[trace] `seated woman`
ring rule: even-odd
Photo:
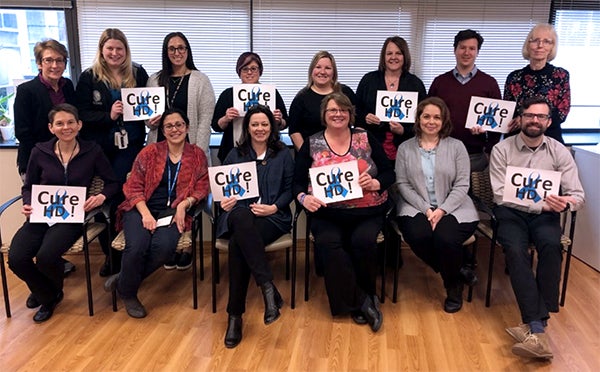
[[[120,273],[112,275],[105,283],[105,291],[116,290],[124,303],[128,314],[135,318],[142,318],[147,315],[146,310],[137,297],[138,290],[142,281],[171,258],[175,251],[180,236],[183,232],[191,229],[192,219],[186,212],[195,204],[206,197],[208,193],[208,181],[207,162],[204,150],[185,141],[190,122],[183,112],[177,109],[168,109],[162,115],[159,126],[167,140],[148,145],[140,153],[135,160],[129,177],[123,187],[125,201],[118,206],[117,227],[124,230],[126,241],[122,257]]]
[[[394,182],[394,171],[379,141],[364,129],[352,128],[355,118],[352,103],[346,95],[337,92],[330,94],[323,99],[321,106],[321,120],[325,126],[325,130],[310,136],[303,144],[296,158],[295,177],[293,192],[300,204],[312,214],[311,228],[315,241],[315,247],[322,251],[324,259],[324,278],[332,315],[351,314],[354,321],[359,324],[369,324],[374,333],[379,330],[383,321],[383,316],[379,308],[379,301],[375,293],[377,269],[377,249],[376,238],[382,228],[387,207],[387,188]],[[358,182],[364,194],[361,198],[333,203],[328,205],[311,194],[309,183],[309,168],[351,161],[358,160],[360,175]]]
[[[229,320],[224,342],[229,349],[238,345],[242,338],[242,315],[245,311],[246,296],[251,274],[262,291],[265,306],[264,319],[265,325],[274,322],[280,315],[279,309],[283,305],[283,301],[272,281],[273,275],[266,259],[265,246],[291,230],[291,212],[289,204],[292,200],[293,159],[289,151],[280,139],[279,129],[275,118],[267,106],[258,105],[248,110],[242,125],[242,137],[236,148],[232,149],[223,164],[231,164],[256,161],[258,177],[259,198],[240,200],[233,198],[226,198],[221,201],[221,206],[225,211],[218,220],[217,232],[218,237],[229,237],[229,297],[227,309]]]
[[[56,137],[46,142],[39,142],[33,147],[27,168],[25,182],[22,188],[23,202],[22,213],[28,217],[32,214],[31,200],[32,185],[60,185],[89,187],[94,176],[100,176],[105,183],[101,193],[88,197],[84,204],[84,211],[89,211],[103,204],[105,200],[118,192],[118,183],[108,160],[99,146],[93,142],[84,141],[77,138],[82,125],[76,108],[69,104],[58,104],[48,114],[49,121],[48,129]],[[9,267],[21,279],[25,281],[31,292],[25,305],[31,309],[40,307],[32,319],[36,322],[43,322],[51,318],[56,306],[63,298],[63,277],[64,265],[61,257],[81,235],[82,229],[81,224],[69,223],[57,223],[50,226],[45,223],[32,223],[28,220],[17,232],[12,240],[8,260]]]
[[[463,143],[449,136],[452,129],[449,110],[444,101],[436,97],[430,97],[419,103],[416,111],[415,136],[399,146],[396,161],[396,176],[401,198],[398,204],[398,222],[403,237],[417,256],[442,276],[447,295],[444,305],[444,310],[449,313],[458,312],[462,306],[462,294],[465,280],[460,273],[463,262],[463,250],[462,243],[474,233],[478,222],[478,214],[468,194],[470,180],[470,166],[469,157]]]

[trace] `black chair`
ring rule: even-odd
[[[471,172],[471,187],[472,197],[478,210],[485,218],[481,218],[477,228],[478,232],[490,240],[490,256],[488,266],[488,273],[485,303],[486,307],[490,307],[491,297],[492,281],[496,246],[500,244],[497,241],[498,221],[493,211],[494,204],[493,197],[493,193],[490,180],[489,169],[481,172]],[[576,219],[576,211],[566,211],[561,214],[561,244],[566,252],[566,258],[562,281],[562,287],[560,301],[560,305],[564,307],[571,259]],[[535,252],[535,247],[530,244],[530,248],[533,264],[533,256]]]
[[[217,227],[216,223],[221,212],[220,206],[218,202],[211,203],[213,199],[209,198],[205,212],[208,216],[212,227],[211,253],[212,261],[212,311],[216,314],[216,287],[220,280],[220,273],[219,252],[228,252],[229,244],[229,239],[217,239],[216,234]],[[286,253],[286,267],[285,276],[286,280],[290,280],[290,247],[291,249],[291,309],[295,308],[296,260],[297,262],[297,233],[296,228],[297,214],[294,214],[292,229],[292,233],[288,233],[283,235],[275,241],[265,246],[265,252],[272,252],[285,249]]]
[[[89,251],[89,243],[95,239],[109,226],[110,222],[109,208],[107,202],[104,205],[86,213],[84,222],[82,225],[82,235],[71,247],[65,254],[79,253],[83,251],[84,257],[89,316],[94,316],[93,303],[93,298],[91,280],[91,275]],[[8,244],[4,244],[0,232],[0,260],[2,260],[1,271],[3,291],[5,306],[6,316],[11,317],[9,296],[4,259],[4,254],[8,252],[10,248]],[[97,195],[103,188],[103,180],[95,176],[88,191],[88,195]],[[21,199],[21,196],[17,196],[0,205],[0,216],[12,205]],[[106,222],[96,222],[96,216],[102,216]]]

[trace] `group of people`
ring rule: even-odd
[[[23,177],[24,215],[30,215],[31,184],[89,186],[93,175],[104,179],[104,190],[85,201],[88,211],[113,198],[116,217],[115,230],[125,230],[126,250],[113,262],[107,259],[100,275],[109,276],[104,289],[117,291],[131,317],[140,318],[148,314],[137,296],[142,281],[159,267],[184,269],[192,263],[190,252],[176,252],[177,239],[192,225],[188,210],[208,196],[209,129],[224,133],[217,157],[223,165],[256,161],[260,197],[243,200],[226,198],[218,205],[223,211],[217,222],[217,236],[229,238],[229,276],[228,323],[224,343],[233,348],[242,340],[242,315],[251,276],[262,291],[265,306],[264,321],[267,325],[279,318],[283,300],[274,283],[264,247],[291,230],[291,201],[310,213],[317,271],[324,279],[332,316],[348,314],[358,324],[368,324],[375,333],[383,326],[383,316],[375,290],[378,259],[377,236],[383,228],[386,212],[395,207],[402,236],[417,256],[440,275],[447,294],[442,308],[450,314],[461,310],[464,285],[474,285],[478,279],[468,266],[462,243],[475,232],[479,216],[469,196],[470,173],[489,167],[499,222],[499,242],[503,245],[523,324],[506,330],[518,341],[512,349],[518,355],[546,358],[553,356],[544,331],[550,312],[557,311],[561,254],[558,212],[581,207],[584,195],[573,159],[562,143],[560,125],[568,114],[570,103],[568,72],[549,63],[556,54],[557,35],[550,24],[535,25],[524,42],[523,55],[530,65],[509,75],[503,98],[516,101],[519,110],[510,124],[513,135],[502,141],[499,134],[478,128],[464,128],[471,96],[502,98],[496,79],[478,69],[475,63],[484,39],[474,30],[462,30],[454,37],[455,68],[434,79],[428,93],[421,79],[409,72],[412,62],[406,41],[397,35],[384,40],[378,69],[363,76],[356,91],[338,81],[336,61],[329,51],[317,52],[309,65],[307,85],[298,92],[288,111],[278,92],[274,108],[256,104],[244,114],[233,106],[233,88],[223,91],[216,102],[209,78],[195,67],[188,39],[178,31],[164,37],[161,70],[149,77],[142,66],[132,62],[127,40],[119,29],[106,29],[101,36],[94,65],[82,73],[76,88],[63,76],[68,56],[65,47],[53,40],[37,43],[35,52],[40,75],[19,87],[15,103],[16,134],[19,139],[18,166]],[[49,226],[26,222],[13,239],[8,265],[32,290],[26,306],[37,309],[35,322],[47,321],[62,298],[63,262],[61,258],[78,233],[60,224]],[[518,166],[561,171],[561,196],[548,196],[542,208],[525,208],[502,201],[506,166]],[[308,169],[357,160],[362,198],[326,204],[313,194]],[[145,122],[123,122],[120,87],[165,86],[167,109],[163,114]],[[414,124],[384,121],[375,115],[377,90],[417,92],[418,100]],[[236,71],[242,83],[257,84],[264,70],[258,54],[245,51],[237,60]],[[527,246],[533,240],[539,253],[537,276],[529,268]],[[280,130],[289,127],[295,158],[280,139]],[[399,200],[388,198],[397,192]],[[69,238],[53,239],[58,234]]]

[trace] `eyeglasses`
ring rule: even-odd
[[[544,114],[524,113],[520,115],[522,116],[521,117],[529,120],[533,120],[535,118],[542,122],[543,121],[547,121],[550,117],[550,115]]]
[[[529,43],[532,44],[548,46],[554,44],[554,41],[550,39],[547,39],[533,38],[528,40]]]
[[[174,129],[181,130],[186,127],[186,124],[183,122],[176,122],[172,124],[164,124],[163,127],[165,131],[170,131]]]
[[[61,58],[57,58],[55,59],[50,57],[46,57],[41,60],[44,65],[50,66],[54,64],[55,63],[60,66],[66,64],[66,59]]]
[[[167,48],[167,49],[170,54],[174,54],[177,52],[179,52],[181,54],[185,53],[188,49],[186,46],[181,46],[175,47],[171,46]]]
[[[59,121],[59,122],[52,123],[52,126],[57,128],[61,128],[69,126],[69,127],[73,127],[77,125],[78,123],[78,121],[74,120],[70,120],[66,122]]]
[[[247,73],[255,73],[259,71],[259,68],[255,66],[251,67],[245,67],[241,69],[242,72]]]
[[[347,109],[339,109],[335,108],[337,109],[326,109],[325,112],[331,115],[349,114],[349,110]]]

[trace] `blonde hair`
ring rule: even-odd
[[[308,83],[306,88],[310,88],[314,83],[312,76],[312,72],[315,67],[320,59],[324,58],[328,58],[331,62],[333,70],[332,83],[332,87],[335,92],[341,91],[341,88],[337,80],[338,76],[337,68],[335,60],[332,54],[326,51],[318,51],[313,57],[308,70]]]
[[[547,58],[548,62],[553,60],[556,56],[557,53],[558,37],[557,33],[552,24],[544,23],[539,23],[532,28],[528,34],[523,45],[522,51],[522,55],[525,60],[530,60],[530,55],[528,45],[529,47],[529,40],[533,38],[534,31],[541,30],[549,31],[552,35],[553,42],[552,44],[552,48]]]
[[[108,28],[101,34],[95,59],[92,68],[92,72],[97,79],[105,83],[111,88],[115,89],[123,87],[131,88],[136,86],[136,81],[134,76],[130,51],[127,39],[123,32],[121,30],[114,28]],[[117,81],[114,79],[102,54],[102,50],[106,42],[111,39],[120,41],[124,44],[126,56],[124,61],[119,70],[122,80],[120,86]]]

